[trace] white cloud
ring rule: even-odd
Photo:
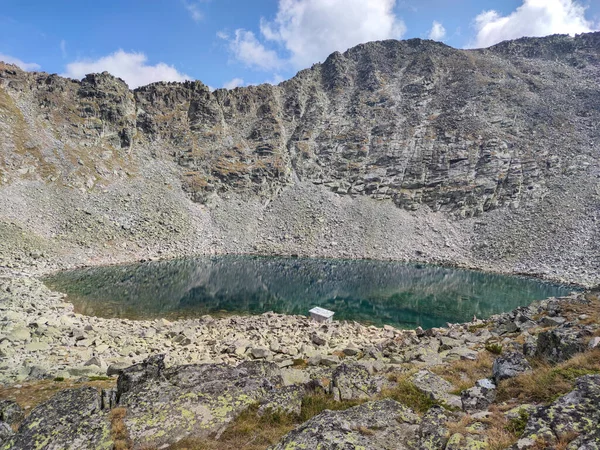
[[[233,89],[244,85],[244,80],[240,78],[233,78],[233,79],[223,84],[223,88],[228,89]]]
[[[90,60],[78,61],[67,64],[66,71],[62,76],[79,79],[83,78],[87,73],[96,73],[106,71],[117,77],[122,78],[132,89],[141,86],[154,82],[161,81],[184,81],[190,79],[188,75],[179,72],[174,67],[161,62],[155,65],[147,65],[147,56],[143,53],[129,53],[119,49],[118,51],[107,56],[102,57],[96,60]]]
[[[282,62],[275,51],[266,48],[263,44],[259,42],[253,32],[242,29],[235,30],[235,37],[229,39],[229,47],[235,59],[243,63],[247,66],[267,70],[275,69],[281,66]]]
[[[274,21],[270,22],[261,19],[261,32],[266,39],[280,43],[289,51],[291,62],[296,68],[306,67],[318,61],[322,61],[333,51],[343,51],[358,44],[370,41],[402,37],[406,30],[405,23],[394,14],[395,0],[279,0],[278,12]]]
[[[593,31],[593,23],[585,18],[586,8],[574,0],[523,0],[523,4],[507,16],[503,16],[495,10],[484,11],[475,18],[475,26],[477,33],[475,40],[470,46],[475,47],[488,47],[504,40],[519,38],[525,36],[544,36],[554,34],[574,34]]]
[[[63,38],[60,43],[60,48],[63,59],[67,57],[66,42]]]
[[[40,69],[40,65],[35,63],[26,63],[19,59],[6,54],[0,53],[0,61],[2,61],[9,64],[13,64],[26,71],[34,71]]]
[[[438,41],[442,40],[445,36],[446,35],[446,31],[442,24],[440,22],[434,21],[433,22],[432,27],[430,31],[429,30],[428,38],[432,40]]]
[[[268,21],[262,18],[260,24],[260,30],[264,43],[258,40],[254,33],[239,28],[234,38],[229,38],[230,48],[235,58],[247,65],[267,70],[275,69],[286,65],[296,69],[306,67],[323,60],[334,51],[343,51],[358,44],[370,41],[402,37],[406,30],[404,22],[394,14],[396,0],[279,0],[277,13],[274,20]],[[265,42],[270,42],[287,52],[286,58],[280,58],[276,51],[267,48]]]
[[[189,2],[185,0],[183,0],[183,4],[186,9],[189,13],[191,18],[196,22],[197,22],[201,21],[204,17],[204,15],[201,10],[198,4],[194,2]]]

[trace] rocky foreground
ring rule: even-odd
[[[592,449],[600,447],[600,302],[594,294],[573,294],[568,297],[546,300],[487,320],[427,330],[407,331],[342,322],[321,325],[299,316],[285,316],[269,313],[254,317],[210,318],[169,323],[165,320],[148,322],[102,319],[75,314],[60,294],[51,292],[34,278],[1,280],[0,347],[5,400],[0,401],[0,449],[161,448],[226,448],[232,435],[238,436],[238,448],[319,448],[418,449],[501,448],[551,448]],[[60,390],[48,400],[24,410],[15,399],[39,383],[61,383],[76,378],[75,389]],[[86,382],[101,379],[108,383],[102,390]],[[268,439],[252,435],[276,428]],[[255,426],[242,425],[251,417]]]

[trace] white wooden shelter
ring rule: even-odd
[[[311,318],[312,319],[318,322],[332,322],[333,318],[334,312],[320,307],[315,307],[309,311]]]

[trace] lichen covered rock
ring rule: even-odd
[[[560,439],[568,439],[570,435],[574,441],[568,448],[581,449],[595,449],[600,448],[600,375],[588,375],[577,379],[575,389],[568,394],[558,399],[550,405],[538,407],[530,416],[523,434],[515,448],[523,449],[540,448],[540,442],[545,443],[549,448],[553,448]]]
[[[330,389],[336,400],[345,400],[368,399],[381,392],[383,381],[380,377],[372,377],[364,366],[357,364],[347,365],[349,364],[342,364],[333,371]]]
[[[531,370],[531,366],[529,362],[521,352],[510,352],[498,358],[494,361],[492,369],[493,377],[496,383],[506,379],[511,378]]]
[[[61,391],[49,400],[37,406],[21,424],[16,434],[5,442],[1,448],[5,450],[17,449],[22,450],[77,450],[91,448],[99,450],[103,449],[110,450],[113,446],[110,433],[110,428],[107,411],[101,409],[101,393],[91,386],[78,389],[69,389]]]
[[[314,417],[286,435],[280,442],[271,448],[271,450],[312,449],[349,449],[400,450],[413,448],[416,444],[420,418],[409,409],[394,400],[387,399],[363,404],[343,411],[331,411],[327,410]]]
[[[207,364],[179,366],[165,369],[161,367],[162,360],[157,358],[122,373],[118,383],[119,406],[125,407],[128,411],[124,421],[131,438],[139,448],[146,446],[160,446],[174,443],[186,437],[194,437],[199,438],[223,431],[227,424],[252,404],[273,395],[284,384],[279,369],[275,364],[259,361],[244,362],[236,367],[223,364]]]

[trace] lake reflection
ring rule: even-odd
[[[449,322],[469,321],[475,314],[479,319],[527,305],[535,300],[568,294],[572,289],[526,278],[505,276],[435,266],[381,261],[235,256],[224,256],[144,263],[134,265],[103,267],[64,272],[44,280],[52,288],[66,293],[78,312],[89,315],[135,319],[170,318],[186,318],[218,313],[259,314],[267,311],[306,315],[310,307],[319,306],[333,310],[337,320],[352,320],[379,325],[386,324],[405,328],[442,326]]]

